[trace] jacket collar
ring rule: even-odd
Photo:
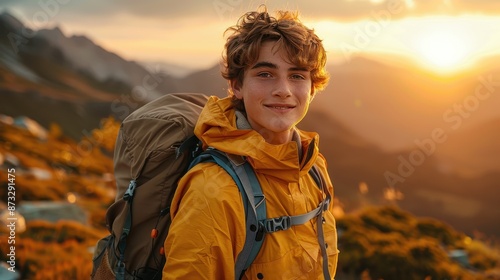
[[[316,133],[306,132],[296,129],[296,138],[294,135],[294,141],[279,145],[268,144],[261,135],[250,127],[247,120],[241,112],[236,113],[231,104],[231,98],[218,99],[217,97],[211,97],[208,101],[201,114],[195,129],[195,133],[199,139],[201,139],[205,147],[210,146],[227,153],[238,155],[246,157],[256,171],[291,182],[298,181],[299,177],[306,174],[314,163],[319,153],[318,145],[319,143],[319,137]]]
[[[236,122],[236,127],[239,129],[252,129],[252,128],[246,116],[246,114],[238,110],[235,110]],[[293,129],[292,141],[296,141],[298,150],[299,161],[301,161],[302,157],[302,146],[300,134],[297,131],[297,129]]]

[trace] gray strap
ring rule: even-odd
[[[323,216],[323,212],[321,212],[319,216],[317,221],[318,229],[318,241],[320,245],[322,255],[323,259],[323,269],[324,279],[326,280],[326,279],[330,280],[331,278],[329,271],[329,267],[328,256],[326,250],[326,246],[327,246],[324,238],[323,225],[322,227]]]
[[[246,239],[244,247],[237,257],[235,265],[235,279],[241,279],[245,271],[253,262],[259,252],[263,242],[264,229],[261,229],[258,221],[266,218],[266,210],[265,197],[252,167],[245,161],[238,162],[234,160],[234,157],[228,155],[229,161],[240,180],[249,204],[247,209],[246,218]]]
[[[330,275],[328,257],[326,249],[327,245],[324,238],[323,223],[323,211],[320,211],[317,221],[318,240],[322,255],[323,259],[323,272],[325,280],[330,280],[332,279]],[[326,210],[325,206],[328,207],[329,202],[331,198],[330,194],[327,190],[323,179],[319,172],[315,170],[319,178],[318,178],[321,184],[321,188],[322,192],[326,192],[327,198],[320,203],[321,208]]]
[[[255,236],[249,233],[250,231],[250,227],[253,223],[257,228],[258,224],[256,210],[253,206],[255,205],[254,201],[254,197],[250,185],[250,181],[248,177],[243,170],[242,166],[237,166],[232,163],[235,170],[242,183],[245,193],[249,203],[246,215],[246,231],[245,246],[239,254],[236,261],[235,266],[235,279],[241,279],[247,267],[247,262],[249,261],[252,254]]]
[[[242,183],[243,187],[251,206],[256,206],[252,211],[256,212],[256,210],[261,204],[265,199],[265,197],[262,192],[258,183],[259,182],[252,182],[249,177],[245,168],[245,165],[241,164],[237,164],[229,157],[229,161]],[[255,199],[261,199],[256,204]],[[258,188],[253,187],[258,185]]]

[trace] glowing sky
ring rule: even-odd
[[[424,66],[442,71],[447,71],[468,66],[481,56],[496,53],[500,50],[500,1],[493,0],[374,0],[302,1],[285,0],[266,3],[271,12],[277,9],[300,10],[304,24],[314,28],[323,40],[329,54],[330,62],[342,61],[359,52],[376,53],[395,53],[409,56]],[[223,32],[246,11],[253,10],[265,1],[225,0],[144,1],[122,0],[101,1],[59,0],[25,1],[5,0],[0,5],[0,11],[6,9],[30,27],[37,29],[59,26],[67,36],[75,34],[87,36],[105,48],[131,60],[148,61],[161,61],[196,68],[210,67],[219,60],[224,42]]]

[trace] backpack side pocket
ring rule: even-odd
[[[112,235],[108,235],[108,236],[98,241],[95,250],[93,260],[93,267],[91,277],[92,280],[111,280],[115,279],[115,275],[109,261],[109,250],[113,245],[113,239],[114,239]],[[111,257],[114,257],[114,254],[111,254]]]

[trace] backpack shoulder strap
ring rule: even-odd
[[[235,268],[235,279],[241,279],[244,273],[252,263],[256,257],[263,243],[265,230],[259,222],[266,219],[266,208],[265,199],[259,182],[253,169],[247,161],[238,156],[229,155],[217,150],[209,148],[200,155],[191,163],[190,168],[199,163],[204,162],[212,162],[216,163],[224,169],[234,180],[242,196],[245,211],[246,229],[246,237],[244,247],[236,259]]]
[[[319,212],[317,225],[318,239],[322,255],[323,261],[323,271],[324,279],[331,279],[328,264],[328,256],[326,250],[326,243],[324,237],[324,233],[322,224],[323,218],[323,211]],[[311,175],[320,189],[326,194],[326,198],[320,203],[320,207],[325,211],[327,210],[331,199],[331,195],[328,190],[325,182],[323,177],[320,172],[315,165],[311,168],[310,173]]]

